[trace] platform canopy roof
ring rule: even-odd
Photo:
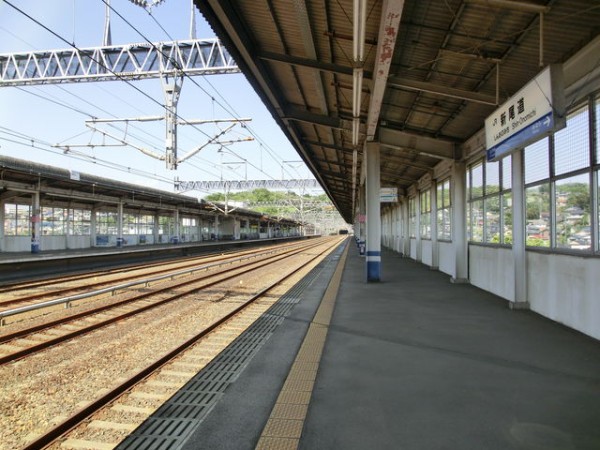
[[[205,0],[194,0],[197,6],[229,50],[274,117],[347,221],[352,223],[364,142],[373,140],[381,143],[381,187],[397,187],[401,193],[426,175],[442,160],[462,160],[465,153],[465,142],[478,140],[486,117],[549,64],[565,62],[592,41],[597,42],[600,29],[600,2],[586,0]],[[600,50],[591,54],[597,73]]]

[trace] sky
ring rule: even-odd
[[[131,82],[135,88],[123,81],[72,83],[22,87],[0,87],[0,154],[172,192],[175,179],[193,181],[314,178],[242,74],[197,76],[192,79],[184,79],[177,112],[181,120],[250,118],[247,130],[237,125],[221,139],[234,140],[252,137],[253,141],[239,142],[223,148],[218,145],[209,145],[175,170],[167,170],[164,162],[145,155],[135,148],[124,146],[101,147],[100,143],[113,144],[117,142],[87,128],[84,122],[91,118],[128,118],[164,115],[164,98],[160,79],[155,79]],[[34,22],[33,18],[77,48],[102,46],[106,6],[103,0],[7,0],[0,0],[0,54],[70,48],[66,43]],[[166,0],[148,11],[127,0],[111,0],[111,7],[128,20],[127,24],[113,12],[111,16],[112,44],[118,44],[186,40],[190,38],[190,0]],[[112,134],[163,155],[165,146],[165,121],[122,123],[98,126]],[[208,123],[203,125],[178,127],[178,153],[180,157],[196,147],[204,144],[228,125]],[[213,32],[195,8],[196,36],[201,39],[215,37]],[[203,198],[208,192],[194,191],[186,194]],[[25,12],[31,19],[11,7],[10,3]],[[318,189],[311,194],[323,193]],[[94,147],[78,147],[90,144]]]

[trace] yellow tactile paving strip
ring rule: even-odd
[[[347,245],[330,282],[319,307],[310,325],[303,342],[257,444],[256,450],[296,450],[299,443],[310,400],[334,307],[349,246]]]

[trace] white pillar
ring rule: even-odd
[[[31,223],[31,253],[39,253],[40,249],[41,218],[40,197],[39,191],[36,191],[32,196]]]
[[[434,182],[431,187],[431,211],[430,226],[432,249],[432,259],[431,270],[438,270],[439,266],[438,236],[437,223],[437,184]]]
[[[409,205],[409,201],[408,197],[404,197],[404,199],[401,205],[401,210],[402,232],[403,233],[402,240],[402,252],[404,257],[410,257],[410,228]]]
[[[366,246],[367,280],[369,282],[380,281],[381,277],[381,223],[380,200],[380,144],[377,142],[368,142],[365,147],[366,179]]]
[[[97,236],[97,223],[96,212],[97,212],[95,208],[91,209],[90,231],[90,247],[95,247],[97,244],[96,240]]]
[[[0,201],[0,251],[5,251],[4,236],[5,213],[5,203],[2,201]]]
[[[160,216],[158,212],[157,211],[154,215],[153,234],[153,241],[154,245],[159,243],[160,235]]]
[[[366,248],[366,214],[367,216],[366,207],[366,185],[362,184],[359,189],[359,222],[362,218],[362,223],[360,223],[359,236],[359,249],[362,256],[363,256]],[[366,157],[363,162],[363,164],[366,164]]]
[[[453,185],[452,194],[452,216],[453,246],[455,253],[455,276],[450,280],[455,283],[468,283],[468,252],[466,212],[466,165],[462,162],[454,162],[452,170],[452,181]]]
[[[514,302],[509,303],[509,306],[514,309],[529,309],[527,293],[526,234],[526,210],[524,164],[523,149],[512,154],[512,192],[513,200],[513,242],[512,246],[514,269]]]
[[[116,243],[117,247],[121,247],[123,244],[123,203],[124,202],[120,201],[117,205],[117,238]]]
[[[415,229],[416,251],[415,259],[418,263],[422,261],[422,250],[421,227],[421,191],[418,191],[416,199],[416,222],[415,226],[416,230]]]
[[[174,235],[172,239],[172,243],[178,244],[180,241],[180,223],[179,210],[176,208],[173,214],[174,226]]]

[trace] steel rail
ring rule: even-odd
[[[203,258],[212,258],[222,256],[229,256],[233,254],[246,254],[258,250],[264,250],[274,246],[260,246],[257,248],[241,251],[237,250],[213,251],[175,259],[167,259],[150,262],[143,264],[133,263],[116,267],[106,266],[105,270],[92,272],[88,271],[80,273],[72,273],[54,277],[40,278],[32,280],[18,282],[0,283],[0,293],[7,292],[21,291],[27,289],[73,281],[84,280],[91,277],[109,275],[136,270],[140,270],[168,264],[182,263]],[[33,297],[22,298],[0,303],[0,305],[5,305],[16,302],[29,300]],[[292,247],[300,244],[293,242],[279,246],[282,247]],[[55,294],[55,291],[50,294]]]
[[[241,274],[235,272],[234,274],[208,283],[201,287],[177,294],[170,297],[105,320],[96,323],[57,337],[0,357],[0,365],[6,364],[74,338],[91,332],[116,322],[168,303],[197,291],[236,277]],[[89,316],[152,296],[166,292],[179,287],[203,281],[204,280],[191,280],[151,292],[144,293],[134,298],[121,301],[115,304],[108,305],[65,318],[14,333],[0,338],[0,343],[5,343],[15,339],[29,335],[36,332]],[[246,268],[245,273],[259,269],[304,251],[323,244],[319,243],[283,253],[265,261],[256,261],[256,267]],[[216,277],[228,272],[244,268],[239,266],[225,271],[210,275],[206,278]]]
[[[60,298],[32,305],[28,305],[3,311],[0,311],[0,326],[4,325],[4,318],[31,311],[50,307],[65,303],[68,304],[72,302],[109,293],[113,294],[117,291],[127,289],[142,284],[147,286],[151,283],[170,278],[173,279],[180,276],[189,275],[199,271],[208,270],[212,268],[237,262],[240,262],[245,260],[275,253],[272,249],[258,254],[254,254],[222,262],[204,265],[193,269],[189,269],[181,270],[158,276],[130,282],[88,292]],[[14,301],[27,301],[34,298],[29,297],[21,300],[17,299]],[[94,285],[105,284],[109,282],[101,282]],[[75,288],[69,290],[75,290]]]
[[[70,431],[93,414],[117,399],[118,397],[132,389],[137,384],[146,379],[156,371],[168,363],[218,327],[222,325],[235,316],[283,282],[294,275],[309,263],[315,260],[328,250],[345,242],[341,241],[336,243],[304,263],[299,267],[261,290],[247,301],[200,332],[137,373],[121,384],[90,403],[43,435],[30,442],[21,450],[38,450],[47,446]]]

